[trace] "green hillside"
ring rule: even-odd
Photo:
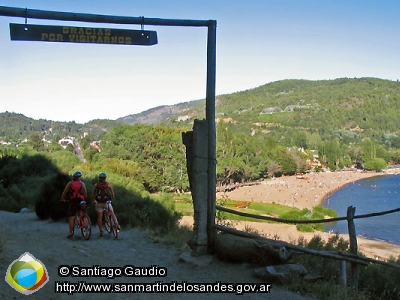
[[[37,120],[30,118],[18,113],[10,112],[0,113],[0,139],[6,142],[11,142],[16,143],[28,138],[33,134],[38,134],[50,141],[66,136],[81,137],[86,132],[97,138],[102,136],[112,128],[121,122],[110,120],[93,120],[84,124],[80,124],[73,122],[60,122],[42,119]]]
[[[281,143],[288,145],[293,137],[298,132],[314,134],[319,136],[323,140],[338,138],[345,143],[359,142],[366,137],[371,138],[374,142],[400,148],[399,130],[400,126],[400,86],[399,82],[372,78],[339,78],[341,79],[316,81],[302,80],[285,80],[274,82],[252,89],[231,94],[216,96],[216,121],[223,120],[233,123],[232,130],[236,133],[254,136],[258,134],[273,136]],[[153,108],[138,114],[128,115],[115,120],[94,120],[84,124],[78,124],[74,122],[57,122],[45,120],[35,120],[16,113],[0,113],[0,138],[4,140],[16,140],[26,138],[33,132],[39,132],[48,134],[57,135],[63,136],[67,135],[78,136],[85,132],[90,133],[94,139],[101,136],[119,123],[161,125],[167,127],[175,127],[191,130],[194,118],[200,119],[205,118],[205,100],[197,100],[169,106],[164,106]]]
[[[291,135],[297,131],[313,133],[317,133],[324,141],[336,137],[346,143],[358,141],[368,137],[379,143],[383,143],[396,147],[400,147],[399,133],[400,123],[398,116],[400,112],[400,84],[397,82],[372,78],[364,78],[354,79],[342,78],[333,80],[310,81],[306,80],[286,80],[274,82],[249,90],[225,95],[221,95],[216,98],[216,117],[234,124],[234,131],[249,135],[253,134],[262,133],[271,135],[283,142],[289,138],[286,134]],[[178,126],[189,127],[194,118],[204,118],[204,106],[186,112],[191,118],[184,122],[177,122],[176,118],[163,122],[164,126]]]
[[[372,78],[343,78],[334,80],[311,81],[305,80],[286,80],[274,82],[249,90],[226,95],[219,95],[216,99],[217,145],[217,179],[219,184],[258,180],[271,176],[290,175],[308,170],[311,166],[305,162],[316,154],[321,162],[333,170],[358,163],[368,169],[380,170],[391,164],[400,164],[400,118],[400,86],[398,82]],[[205,101],[198,100],[169,107],[165,106],[154,108],[136,115],[131,115],[115,120],[94,120],[84,124],[31,119],[19,114],[5,112],[0,114],[0,138],[4,141],[10,140],[17,144],[25,138],[29,141],[28,145],[35,150],[51,152],[57,149],[53,142],[53,147],[43,145],[42,138],[54,142],[59,136],[77,136],[86,160],[93,162],[124,160],[124,174],[131,174],[129,160],[138,164],[138,176],[149,191],[186,189],[187,181],[183,166],[185,149],[182,143],[181,132],[192,129],[193,120],[205,118]],[[15,146],[11,152],[8,146],[0,146],[5,155],[18,155]],[[134,125],[126,122],[140,122],[156,122],[158,126],[142,124]],[[101,141],[100,148],[91,145],[91,141]]]

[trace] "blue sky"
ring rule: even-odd
[[[217,95],[246,90],[274,81],[286,79],[306,79],[315,80],[345,77],[374,77],[392,80],[400,79],[400,1],[312,0],[172,0],[120,1],[90,0],[80,1],[20,0],[0,1],[0,6],[5,6],[44,10],[170,19],[217,20],[217,67],[216,90]],[[159,44],[152,47],[10,41],[9,23],[24,23],[25,19],[0,16],[0,112],[16,112],[32,118],[82,123],[98,118],[114,119],[146,110],[161,105],[168,105],[205,98],[206,88],[206,28],[150,26],[144,28],[157,31]],[[139,25],[120,25],[77,23],[28,19],[28,24],[61,25],[130,29],[140,29]]]

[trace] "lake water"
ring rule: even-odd
[[[324,202],[323,207],[331,208],[338,212],[338,217],[345,217],[347,213],[347,209],[350,205],[356,208],[355,215],[367,214],[385,211],[395,209],[400,207],[400,174],[398,175],[387,175],[364,179],[357,181],[346,186],[329,196]],[[380,216],[358,219],[354,220],[357,235],[369,239],[386,241],[393,244],[400,245],[400,212],[396,212]],[[332,230],[335,232],[348,234],[347,220],[331,223],[325,224],[325,232]]]

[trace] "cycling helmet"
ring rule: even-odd
[[[82,175],[82,173],[78,171],[79,172],[75,172],[73,175],[73,177],[81,177]]]
[[[99,176],[99,178],[106,178],[106,174],[104,173],[100,173]]]

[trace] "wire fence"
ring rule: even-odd
[[[246,213],[231,209],[216,205],[216,209],[218,210],[246,217],[277,222],[288,224],[304,224],[327,223],[340,221],[347,220],[347,217],[343,217],[323,219],[317,220],[290,220],[277,218]],[[367,218],[398,212],[400,212],[400,207],[392,210],[374,213],[366,214],[355,216],[354,215],[353,219]]]
[[[339,260],[343,262],[343,267],[345,270],[345,261],[350,262],[351,264],[351,285],[356,291],[358,288],[358,264],[365,265],[369,263],[375,263],[398,269],[400,269],[400,265],[392,263],[359,256],[358,254],[356,233],[354,223],[354,219],[369,218],[393,213],[400,212],[400,208],[379,212],[360,215],[354,215],[355,211],[355,207],[348,207],[346,217],[332,218],[316,220],[290,220],[246,213],[231,209],[216,205],[216,210],[225,212],[241,216],[258,219],[288,224],[298,224],[327,223],[347,220],[348,224],[350,245],[350,254],[347,254],[339,252],[334,253],[325,251],[312,250],[289,243],[279,241],[283,246],[294,251],[298,251],[312,255]],[[216,224],[214,224],[215,229],[239,236],[251,238],[260,238],[259,236]],[[342,277],[342,283],[346,286],[346,279]],[[343,270],[341,270],[341,274],[343,274]]]

